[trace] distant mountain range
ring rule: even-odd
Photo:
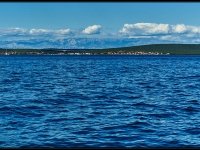
[[[150,44],[163,43],[161,44],[171,43],[175,43],[173,42],[160,40],[152,38],[104,38],[76,38],[56,39],[50,39],[46,38],[46,39],[7,39],[0,40],[0,47],[3,48],[10,48],[14,49],[19,48],[30,48],[34,49],[51,48],[70,49],[95,49],[112,48],[135,46],[139,45]]]

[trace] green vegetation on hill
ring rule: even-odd
[[[146,45],[138,46],[128,47],[113,49],[107,49],[110,50],[122,50],[126,52],[133,51],[151,52],[167,53],[174,54],[200,54],[200,44],[153,44],[151,45]]]
[[[100,49],[0,49],[0,54],[5,55],[5,54],[10,55],[14,54],[17,55],[35,54],[39,55],[48,54],[52,55],[61,54],[59,55],[66,54],[92,54],[90,55],[97,54],[139,54],[137,55],[143,54],[147,54],[151,55],[158,54],[166,54],[177,55],[181,54],[188,55],[186,54],[193,55],[199,55],[200,53],[200,44],[152,44],[150,45],[146,45],[127,47],[116,48]]]

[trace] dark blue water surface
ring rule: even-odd
[[[0,56],[0,147],[200,147],[200,56]]]

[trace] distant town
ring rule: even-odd
[[[105,52],[101,53],[97,52],[99,53],[89,52],[69,52],[65,51],[61,52],[59,51],[57,52],[56,50],[52,50],[53,52],[42,51],[36,50],[31,52],[29,51],[25,52],[21,52],[21,50],[11,51],[12,50],[8,51],[8,50],[5,52],[0,52],[0,55],[169,55],[169,53],[163,54],[164,53],[154,52],[144,52],[140,51],[132,52],[121,52],[123,51],[115,52]]]

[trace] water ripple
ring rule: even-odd
[[[200,96],[199,92],[200,84],[200,56],[101,56],[0,56],[0,125],[0,147],[5,148],[13,147],[16,148],[56,148],[109,147],[131,147],[144,148],[148,147],[152,148],[157,147],[200,147],[200,142],[199,137],[200,131],[199,127],[200,121]]]

